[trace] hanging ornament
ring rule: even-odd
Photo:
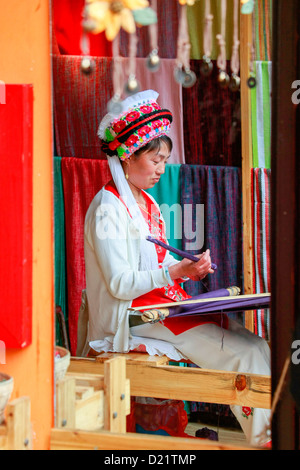
[[[130,75],[126,84],[125,85],[124,90],[127,95],[131,95],[136,93],[140,90],[140,86],[139,83],[136,78],[134,74]]]
[[[177,50],[177,54],[176,65],[174,71],[174,75],[175,81],[181,85],[186,88],[192,87],[195,83],[197,79],[196,75],[190,68],[190,49],[191,47],[189,39],[187,17],[187,7],[185,3],[180,6],[180,14],[178,35]]]
[[[95,67],[95,62],[89,57],[84,57],[81,62],[81,70],[84,74],[88,75],[92,73],[94,71]]]
[[[107,109],[109,113],[117,115],[121,113],[122,109],[123,75],[123,71],[121,63],[121,58],[119,52],[119,36],[118,34],[114,40],[113,39],[112,46],[113,68],[113,86],[114,94],[110,101],[109,101],[107,105]]]
[[[146,63],[147,68],[152,72],[156,72],[160,67],[160,60],[157,49],[153,49],[147,58]]]
[[[92,73],[95,69],[95,62],[90,56],[90,43],[89,38],[85,31],[83,29],[80,41],[81,54],[83,57],[81,61],[81,70],[84,74],[88,75]]]
[[[136,62],[137,42],[137,37],[135,33],[134,33],[129,36],[129,51],[128,72],[127,70],[128,75],[128,79],[124,87],[124,91],[127,95],[131,95],[138,92],[140,88],[139,82],[137,81],[136,76]]]
[[[251,11],[252,17],[252,39],[253,37],[252,43],[250,47],[250,58],[249,69],[250,73],[248,78],[247,81],[247,86],[251,89],[256,87],[256,81],[254,69],[255,53],[255,21],[253,15]]]
[[[152,50],[151,51],[146,60],[146,65],[149,71],[154,72],[156,72],[160,67],[160,59],[158,53],[157,29],[157,0],[152,0],[152,8],[155,13],[156,17],[156,21],[151,23],[148,28],[150,44]]]
[[[230,90],[234,92],[239,90],[240,88],[240,77],[237,75],[233,73],[232,72],[230,79],[229,86]]]
[[[122,101],[120,95],[117,94],[116,93],[108,103],[107,105],[107,109],[108,113],[112,114],[117,115],[121,114],[123,108],[122,107]]]
[[[238,26],[239,4],[239,0],[234,0],[233,21],[233,30],[234,28],[233,37],[233,44],[232,51],[231,60],[230,64],[232,73],[230,78],[229,87],[231,91],[238,91],[240,87],[240,77],[238,76],[239,70],[239,49],[238,30]]]
[[[250,75],[250,76],[247,80],[247,86],[250,88],[255,88],[256,86],[256,79],[254,75]]]
[[[227,88],[230,82],[230,80],[229,76],[227,72],[223,70],[219,70],[217,81],[221,88]]]
[[[212,26],[213,16],[210,12],[210,0],[206,0],[205,7],[204,33],[203,44],[204,49],[204,53],[201,64],[200,68],[200,72],[205,78],[211,75],[213,68],[213,64],[211,60],[212,40]]]
[[[223,88],[228,87],[230,79],[226,71],[227,64],[226,63],[226,49],[225,36],[226,18],[227,0],[222,0],[221,7],[221,33],[216,36],[218,40],[220,51],[219,55],[217,59],[217,65],[219,69],[218,80],[219,85]]]
[[[213,68],[213,64],[210,58],[205,55],[204,55],[202,59],[202,62],[200,66],[200,73],[205,77],[207,77],[211,75]]]

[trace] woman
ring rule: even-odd
[[[166,242],[164,222],[158,206],[152,197],[145,192],[159,181],[172,150],[172,143],[167,135],[172,121],[171,111],[161,109],[157,102],[157,93],[149,90],[127,98],[123,103],[123,109],[119,116],[107,115],[101,122],[98,133],[107,156],[113,180],[96,195],[87,212],[85,223],[86,290],[89,308],[89,345],[95,352],[104,351],[126,352],[142,347],[150,354],[165,354],[173,360],[188,358],[200,367],[223,370],[230,370],[270,375],[270,361],[268,347],[264,341],[236,323],[217,315],[206,316],[196,320],[177,320],[169,319],[152,324],[144,324],[130,328],[128,307],[141,306],[190,298],[179,285],[186,279],[200,280],[209,274],[213,274],[209,250],[198,256],[199,261],[193,262],[186,259],[178,261],[166,250],[146,240],[147,234]],[[244,410],[239,407],[231,407],[251,444],[258,444],[257,436],[269,423],[269,410]]]

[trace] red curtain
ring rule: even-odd
[[[53,30],[52,32],[55,37],[57,43],[58,49],[61,54],[77,55],[81,55],[80,41],[82,32],[81,21],[82,23],[82,15],[84,4],[84,0],[52,0],[53,18]],[[97,35],[89,34],[90,42],[90,54],[100,56],[111,56],[112,54],[111,42],[107,41],[103,32]]]
[[[67,292],[68,306],[69,335],[71,354],[76,355],[77,335],[77,327],[78,315],[81,302],[81,293],[85,286],[84,238],[84,220],[87,209],[93,198],[103,185],[107,183],[111,178],[107,160],[94,160],[75,158],[61,158],[61,165],[64,195],[65,213],[66,239]]]

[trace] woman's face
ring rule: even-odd
[[[133,154],[127,162],[128,182],[132,184],[137,188],[142,189],[148,189],[153,187],[159,180],[161,176],[165,171],[165,166],[170,155],[170,151],[166,143],[162,142],[159,150],[154,150],[142,153],[137,157]]]

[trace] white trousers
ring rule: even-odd
[[[135,336],[159,339],[173,344],[183,355],[201,368],[267,375],[271,375],[270,364],[270,348],[264,339],[252,333],[234,320],[229,319],[229,327],[225,330],[214,324],[206,324],[195,327],[175,336],[171,331],[160,323],[142,325],[131,328],[131,334]],[[232,405],[231,409],[240,424],[249,444],[257,446],[263,444],[261,437],[269,426],[270,422],[270,410],[258,408],[254,409]]]

